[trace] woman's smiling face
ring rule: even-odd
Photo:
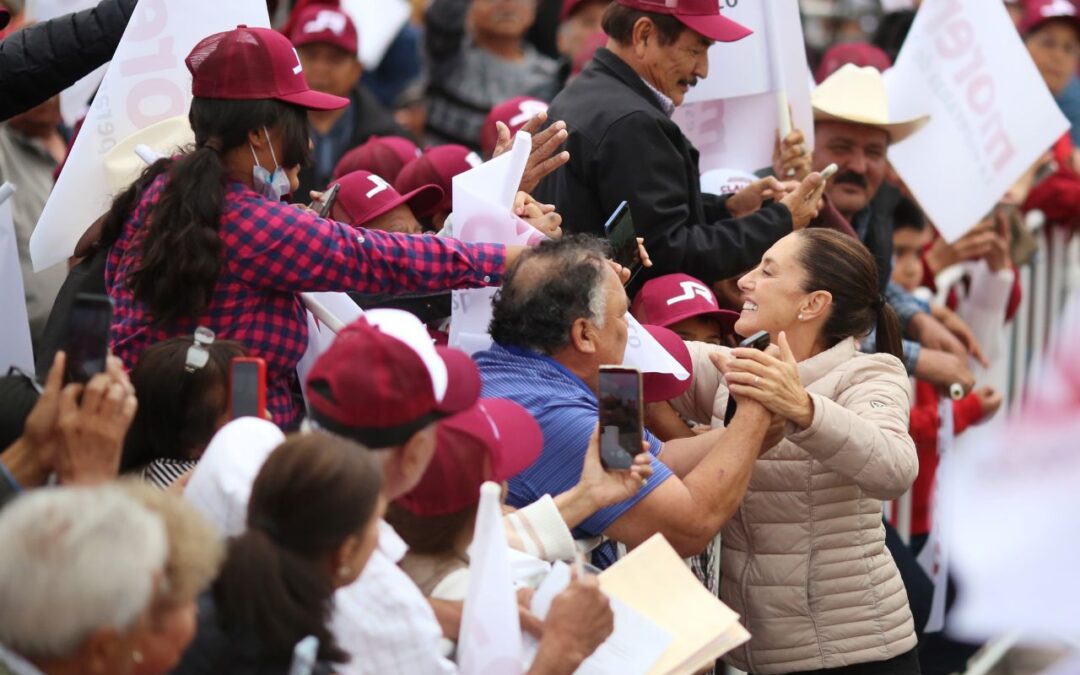
[[[734,328],[739,335],[749,336],[763,329],[775,339],[780,331],[790,330],[796,323],[800,308],[808,295],[803,288],[805,273],[797,258],[802,243],[796,233],[792,233],[781,239],[765,253],[759,265],[739,279],[738,286],[742,294],[743,303],[741,315]]]

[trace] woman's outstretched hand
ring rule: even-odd
[[[814,409],[812,399],[801,383],[796,361],[783,331],[778,337],[779,346],[764,351],[746,348],[736,348],[730,353],[734,357],[725,364],[724,374],[730,391],[737,396],[757,401],[770,411],[790,421],[802,429],[809,427],[813,420]]]

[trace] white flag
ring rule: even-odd
[[[509,557],[509,548],[502,519],[500,485],[487,481],[481,488],[481,497],[470,551],[469,584],[464,606],[458,646],[459,672],[463,675],[519,675],[522,671],[522,641],[518,615],[518,606]]]
[[[744,0],[733,7],[723,7],[724,15],[753,30],[753,34],[734,43],[715,43],[709,50],[710,75],[689,91],[683,105],[676,109],[675,120],[700,153],[699,167],[703,173],[713,169],[736,169],[753,171],[770,165],[779,124],[777,92],[783,92],[791,108],[792,124],[803,132],[808,148],[813,149],[813,118],[810,96],[811,77],[807,61],[797,0]]]
[[[102,169],[103,157],[116,143],[138,130],[165,119],[187,113],[191,99],[191,77],[183,60],[203,37],[234,28],[239,24],[260,27],[270,26],[266,3],[259,0],[139,0],[71,152],[31,237],[30,250],[35,270],[39,271],[61,262],[73,254],[75,245],[93,221],[108,209],[112,195]]]
[[[531,149],[531,136],[524,132],[517,132],[512,150],[452,178],[454,236],[464,241],[509,244],[528,244],[546,238],[543,234],[513,214],[512,207]],[[472,290],[454,291],[452,295],[452,317],[449,344],[471,354],[489,348],[491,344],[488,328],[492,314],[492,299],[497,289],[486,288]]]
[[[358,56],[365,69],[373,70],[378,67],[391,43],[408,21],[412,10],[410,3],[403,0],[341,0],[341,9],[350,16],[358,31]]]
[[[9,183],[4,183],[0,188],[0,316],[4,317],[5,326],[0,335],[0,374],[6,373],[9,367],[14,366],[29,374],[34,374],[34,363],[31,336],[14,222],[11,197],[16,189]]]
[[[1070,127],[1032,61],[1002,3],[979,0],[926,0],[919,10],[894,67],[886,73],[891,118],[910,119],[927,113],[932,117],[926,127],[889,149],[889,159],[946,240],[955,240],[980,221],[1011,186]]]

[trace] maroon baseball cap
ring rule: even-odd
[[[404,165],[393,184],[399,193],[407,193],[428,185],[437,185],[443,190],[443,197],[434,207],[432,212],[450,212],[452,208],[452,181],[453,177],[480,165],[483,161],[476,152],[464,146],[455,144],[448,144],[429,148],[421,156]]]
[[[403,195],[381,177],[368,171],[355,171],[335,180],[327,189],[337,184],[341,185],[336,204],[344,210],[352,226],[361,227],[401,205],[408,205],[418,218],[430,215],[443,198],[443,190],[437,185],[423,185]]]
[[[671,400],[685,393],[690,387],[692,383],[692,378],[680,380],[671,374],[659,373],[644,373],[642,377],[643,396],[645,403],[654,403]],[[666,328],[655,325],[645,325],[643,326],[672,357],[676,359],[687,372],[693,373],[693,363],[688,349],[685,343],[676,333]]]
[[[543,100],[528,96],[518,96],[499,103],[490,110],[482,125],[479,139],[481,151],[485,157],[490,157],[495,149],[498,139],[496,123],[501,121],[509,127],[511,137],[515,134],[531,119],[541,112],[545,112],[550,105]]]
[[[357,28],[348,15],[333,6],[311,5],[299,12],[289,34],[289,38],[295,47],[318,43],[330,44],[354,55],[357,54],[359,41]]]
[[[730,330],[739,317],[738,313],[720,309],[718,302],[712,290],[702,282],[686,274],[670,274],[651,279],[644,284],[634,299],[632,307],[632,314],[640,323],[668,327],[686,319],[700,316],[717,318],[722,321],[726,330]]]
[[[720,3],[716,0],[617,0],[618,4],[630,8],[650,13],[670,15],[692,30],[709,39],[721,42],[735,42],[753,34],[750,29],[721,15],[719,7]]]
[[[405,165],[421,155],[420,149],[411,140],[393,136],[382,137],[372,136],[363,144],[344,154],[334,169],[333,177],[337,179],[346,174],[361,170],[369,171],[393,182]]]
[[[883,73],[892,66],[892,61],[886,53],[876,46],[866,42],[837,43],[827,49],[815,73],[815,79],[819,84],[843,66],[850,63],[860,67],[872,67]]]
[[[453,514],[478,504],[480,500],[480,487],[487,481],[500,483],[511,478],[530,466],[540,456],[543,445],[543,434],[538,424],[529,412],[512,401],[500,399],[482,399],[466,411],[439,422],[436,450],[429,466],[415,488],[394,503],[415,515],[425,517]]]
[[[431,423],[467,410],[478,401],[481,384],[477,368],[467,354],[455,349],[436,347],[419,319],[405,311],[393,309],[375,309],[342,330],[332,344],[314,363],[307,379],[308,402],[312,420],[321,428],[355,440],[373,449],[398,446]]]
[[[1037,30],[1050,21],[1056,20],[1067,22],[1071,25],[1080,37],[1080,20],[1075,4],[1070,0],[1029,0],[1026,4],[1024,14],[1020,24],[1020,33],[1025,36]]]
[[[197,44],[185,60],[186,64],[193,77],[192,92],[195,97],[237,100],[256,100],[273,99],[315,110],[330,110],[343,108],[349,104],[348,99],[312,90],[308,85],[296,52],[288,39],[274,30],[262,28],[251,28],[241,25],[235,29],[206,37]]]

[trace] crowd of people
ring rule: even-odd
[[[891,118],[883,72],[894,63],[918,9],[874,13],[873,27],[836,17],[825,50],[811,47],[813,128],[776,134],[772,166],[736,167],[757,174],[720,195],[703,188],[698,152],[672,116],[698,81],[725,75],[709,54],[750,34],[713,0],[419,0],[375,68],[361,63],[359,18],[333,0],[267,0],[273,28],[242,26],[205,36],[185,57],[192,97],[188,115],[151,128],[178,148],[118,185],[108,209],[72,226],[84,233],[69,264],[34,272],[28,242],[79,130],[62,121],[59,94],[112,57],[138,0],[103,0],[91,9],[34,24],[21,0],[0,0],[0,183],[13,182],[12,210],[37,377],[12,367],[0,390],[0,674],[455,673],[482,485],[499,484],[522,626],[540,645],[520,673],[573,673],[615,630],[613,606],[595,576],[651,537],[662,534],[707,589],[736,611],[752,638],[716,662],[750,673],[916,674],[961,672],[978,647],[927,627],[935,588],[917,558],[932,537],[937,464],[953,437],[1001,412],[1006,354],[1002,336],[1024,293],[1017,271],[1034,253],[1024,214],[1040,210],[1053,227],[1072,227],[1080,218],[1080,12],[1071,0],[1008,0],[1004,3],[1046,85],[1073,125],[968,233],[947,242],[889,161],[889,147],[921,132],[929,118]],[[510,150],[518,130],[531,133],[531,149],[511,211],[544,236],[528,247],[456,239],[454,178]],[[623,364],[638,322],[691,375],[643,374],[641,446],[626,469],[606,466],[599,394],[603,370]],[[107,297],[111,311],[101,371],[73,378],[70,325],[86,296]],[[471,355],[450,345],[453,291],[494,287],[489,347]],[[313,326],[304,293],[345,292],[364,313],[309,360]],[[542,621],[530,611],[530,596],[557,561],[576,561],[575,574]],[[631,265],[614,262],[607,221],[626,202],[640,248]],[[261,365],[257,410],[238,415],[237,363]],[[910,538],[898,536],[892,500],[912,494]],[[294,670],[310,637],[316,638],[307,670]],[[952,288],[937,288],[940,272],[957,269]],[[768,347],[752,349],[743,339],[765,333]]]

